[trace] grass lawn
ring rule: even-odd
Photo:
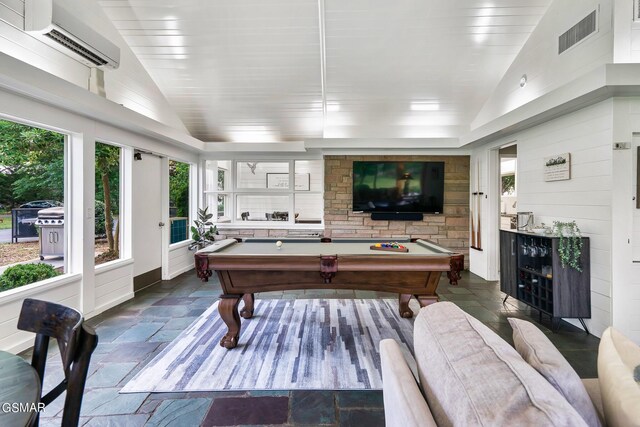
[[[0,214],[0,229],[11,229],[11,223],[12,225],[11,219],[11,215]]]

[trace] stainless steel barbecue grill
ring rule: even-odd
[[[40,210],[35,224],[40,230],[40,259],[43,260],[45,256],[60,257],[64,257],[64,207],[54,207]]]

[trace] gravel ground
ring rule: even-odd
[[[0,266],[2,266],[30,260],[39,259],[39,242],[34,242],[4,243],[0,243]],[[97,263],[102,263],[110,260],[103,257],[99,257],[99,255],[107,251],[108,245],[106,241],[96,241],[96,256],[101,262]]]

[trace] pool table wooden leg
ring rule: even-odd
[[[254,310],[254,294],[252,293],[248,293],[243,295],[242,299],[244,303],[244,307],[242,308],[240,312],[240,316],[245,319],[249,319],[252,318]]]
[[[428,295],[430,296],[424,295],[414,295],[415,297],[418,301],[420,305],[420,307],[424,307],[431,304],[435,303],[439,300],[437,295]]]
[[[450,271],[447,272],[447,276],[451,285],[458,285],[458,280],[462,279],[461,278],[461,272],[464,268],[464,254],[456,254],[451,257],[450,266]]]
[[[235,348],[237,345],[240,331],[240,317],[238,313],[238,308],[239,302],[242,296],[240,295],[221,295],[218,307],[219,315],[228,327],[228,331],[222,338],[220,342],[220,346],[230,349]]]
[[[413,311],[409,308],[408,304],[412,296],[411,294],[399,294],[399,312],[401,317],[405,318],[409,318],[413,317]]]

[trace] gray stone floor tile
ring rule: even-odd
[[[146,424],[150,416],[147,414],[132,414],[128,415],[117,415],[93,417],[87,423],[82,426],[84,427],[144,427]]]
[[[172,329],[174,330],[168,329],[170,330],[161,330],[159,331],[149,338],[149,342],[171,342],[183,331],[178,329]]]
[[[178,426],[182,427],[189,426],[199,426],[211,405],[212,399],[200,398],[195,399],[188,399],[164,400],[154,412],[146,426]]]
[[[120,382],[130,371],[136,367],[137,363],[133,362],[121,363],[112,363],[100,364],[95,373],[88,377],[86,385],[87,388],[112,387],[117,386]]]
[[[170,320],[163,326],[162,330],[177,330],[181,331],[185,329],[195,321],[198,317],[183,317],[179,318],[174,318]]]
[[[150,323],[139,323],[133,326],[127,330],[117,338],[114,341],[114,343],[137,342],[144,342],[146,341],[165,325],[166,322],[154,322]]]
[[[349,408],[383,408],[383,398],[382,391],[378,390],[371,391],[349,390],[347,391],[340,391],[336,392],[336,401],[337,405],[340,409]]]
[[[291,392],[291,400],[290,404],[291,416],[291,420],[293,424],[309,424],[314,425],[335,423],[336,414],[335,407],[335,399],[334,392],[330,391],[314,391],[296,390]]]
[[[339,427],[384,427],[385,425],[384,411],[381,409],[368,410],[362,409],[347,409],[339,411]]]
[[[102,362],[112,362],[116,363],[125,362],[139,362],[145,359],[147,355],[157,349],[160,343],[146,342],[141,343],[127,343],[117,344],[102,360]]]
[[[133,393],[119,394],[119,388],[100,388],[98,389],[90,389],[84,394],[81,411],[82,415],[86,416],[119,415],[134,414],[146,398],[149,393]]]

